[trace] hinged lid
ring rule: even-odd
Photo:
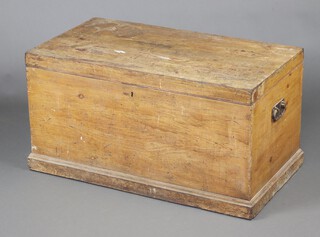
[[[291,70],[303,61],[303,50],[300,48],[259,42],[214,35],[205,34],[134,23],[98,18],[94,18],[59,36],[54,38],[27,52],[26,57],[26,64],[30,67],[36,67],[104,80],[115,80],[138,86],[149,87],[160,90],[191,95],[243,104],[252,104]],[[110,78],[111,71],[113,75],[120,75],[116,78]]]

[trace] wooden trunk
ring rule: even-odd
[[[272,44],[119,21],[95,18],[27,52],[26,62],[32,150],[27,161],[31,169],[173,202],[249,219],[253,218],[303,163],[303,153],[300,146],[301,100],[302,92],[303,52],[301,48]]]

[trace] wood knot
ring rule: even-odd
[[[273,156],[270,156],[269,161],[271,164],[273,160]]]
[[[79,95],[78,93],[78,97],[79,99],[83,99],[85,97],[81,92]]]

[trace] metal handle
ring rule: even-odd
[[[279,120],[283,115],[286,110],[286,103],[285,99],[283,99],[281,100],[273,106],[272,111],[272,121],[275,122]]]

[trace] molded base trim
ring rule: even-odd
[[[90,166],[64,160],[43,155],[32,153],[28,156],[28,164],[31,170],[32,170],[82,181],[124,191],[176,203],[195,207],[207,210],[247,219],[253,219],[282,186],[290,179],[303,163],[303,152],[300,148],[273,177],[269,181],[250,201],[213,193],[198,190],[161,182],[114,171]]]

